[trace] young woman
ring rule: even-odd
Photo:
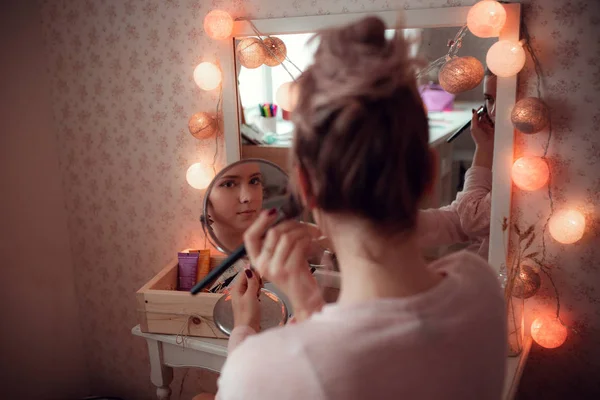
[[[240,275],[232,289],[235,327],[230,338],[229,355],[219,380],[218,399],[498,399],[502,391],[506,354],[506,332],[503,296],[494,273],[482,258],[467,252],[458,252],[427,265],[419,250],[418,205],[434,182],[435,160],[429,148],[427,118],[416,87],[413,62],[407,57],[406,44],[400,36],[386,41],[384,23],[373,16],[346,27],[322,32],[314,63],[298,79],[299,100],[293,117],[296,125],[294,155],[297,190],[305,205],[311,209],[321,230],[332,240],[341,273],[341,291],[337,303],[325,306],[318,287],[305,262],[311,238],[304,225],[290,220],[266,231],[275,218],[274,212],[263,212],[243,236],[254,269]],[[293,303],[297,323],[259,333],[258,274],[276,284]]]

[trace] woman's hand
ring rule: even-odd
[[[260,332],[260,303],[258,298],[261,285],[260,278],[250,269],[246,269],[243,273],[239,273],[235,280],[231,290],[233,314],[234,318],[234,327],[243,326],[249,326],[257,332]]]
[[[285,221],[270,229],[269,229],[265,237],[264,233],[276,218],[275,212],[262,212],[252,226],[247,229],[244,236],[245,244],[251,263],[260,275],[273,283],[286,294],[292,303],[296,320],[301,321],[308,318],[313,312],[320,310],[324,303],[320,289],[308,266],[307,259],[312,239],[311,235],[306,225],[292,220]]]
[[[476,145],[475,153],[472,166],[479,166],[491,169],[493,162],[494,140],[494,126],[486,112],[480,117],[474,109],[471,125],[471,134]]]

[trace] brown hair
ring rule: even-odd
[[[415,61],[408,58],[407,44],[399,33],[389,41],[385,36],[385,24],[377,17],[368,17],[349,26],[329,30],[319,34],[320,43],[315,55],[314,64],[307,68],[297,81],[298,101],[292,117],[296,127],[294,150],[296,160],[309,177],[310,193],[315,198],[317,206],[327,212],[338,213],[349,212],[354,213],[390,231],[397,232],[413,229],[416,224],[418,205],[433,178],[433,167],[429,149],[428,120],[415,82]]]

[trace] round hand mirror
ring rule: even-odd
[[[288,186],[288,176],[279,166],[265,160],[255,159],[246,159],[231,164],[217,174],[207,189],[204,201],[202,214],[200,218],[205,236],[215,248],[228,255],[243,243],[244,232],[258,217],[262,209],[281,206],[286,197]],[[261,327],[264,329],[285,324],[290,310],[286,306],[287,298],[270,283],[265,283],[266,289],[261,289]],[[231,296],[225,293],[215,306],[213,313],[214,322],[222,332],[229,335],[233,327],[233,311],[231,305]],[[238,272],[246,268],[247,260],[241,260],[220,277],[213,291],[222,291]]]
[[[201,219],[204,233],[214,247],[225,254],[229,254],[243,243],[243,236],[246,229],[255,221],[262,209],[274,207],[284,200],[288,187],[288,176],[281,168],[274,164],[265,160],[255,159],[246,159],[231,164],[217,174],[206,191]]]

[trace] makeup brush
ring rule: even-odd
[[[468,128],[471,126],[472,119],[468,119],[470,120],[466,123],[456,131],[447,139],[447,143],[451,143],[453,141]],[[485,106],[482,106],[476,111],[478,118],[486,112],[486,110]]]

